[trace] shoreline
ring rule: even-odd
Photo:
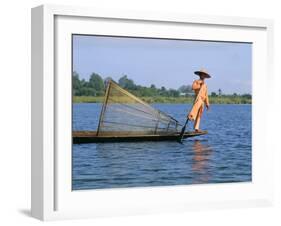
[[[163,103],[168,104],[192,104],[193,102],[193,97],[170,97],[156,96],[154,97],[140,97],[140,99],[149,104],[159,104]],[[209,96],[210,105],[211,104],[237,104],[241,105],[243,104],[247,104],[251,105],[253,101],[249,98],[244,97],[240,96],[229,96],[213,97]],[[72,101],[74,103],[103,103],[105,97],[101,96],[73,96]]]

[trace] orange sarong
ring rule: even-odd
[[[194,91],[196,96],[194,101],[193,106],[189,114],[188,113],[188,118],[193,121],[195,120],[194,127],[194,129],[199,129],[200,122],[204,109],[204,104],[208,106],[209,106],[209,102],[208,95],[207,86],[204,82],[201,86],[198,82],[200,80],[197,80],[193,82],[192,88]]]

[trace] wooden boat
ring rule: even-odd
[[[123,142],[154,141],[177,140],[179,136],[182,126],[178,121],[169,115],[153,107],[127,91],[114,82],[109,80],[107,87],[104,101],[100,115],[97,131],[73,131],[73,144],[86,143],[115,142]],[[207,131],[202,131],[200,132],[186,132],[183,137],[184,138],[192,137],[207,134]]]
[[[146,134],[148,135],[143,134],[143,135],[131,133],[121,134],[123,133],[108,133],[108,135],[98,136],[96,131],[74,131],[73,134],[73,143],[75,144],[90,143],[95,143],[116,142],[131,142],[152,141],[175,141],[179,138],[179,133],[167,134]],[[184,134],[184,138],[193,137],[207,134],[207,131],[203,131],[199,132],[189,131],[191,132],[185,132]]]

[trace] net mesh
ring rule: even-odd
[[[118,85],[112,81],[109,81],[107,87],[105,98],[102,109],[98,128],[97,133],[98,136],[117,136],[136,135],[171,134],[179,131],[180,126],[177,120],[166,114],[154,108],[132,94],[122,88]]]

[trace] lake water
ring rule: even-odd
[[[154,142],[126,143],[74,144],[73,149],[72,186],[73,190],[131,187],[160,186],[169,185],[182,185],[204,183],[242,182],[251,181],[252,177],[251,139],[251,105],[211,105],[210,111],[204,111],[200,128],[204,130],[208,130],[209,134],[199,137],[191,138],[184,140],[183,145],[176,142]],[[101,104],[73,104],[73,130],[96,130],[99,118],[101,108]],[[169,114],[180,121],[183,124],[185,122],[187,111],[192,106],[185,104],[153,104],[154,107]],[[188,130],[193,130],[193,123],[189,123]]]

